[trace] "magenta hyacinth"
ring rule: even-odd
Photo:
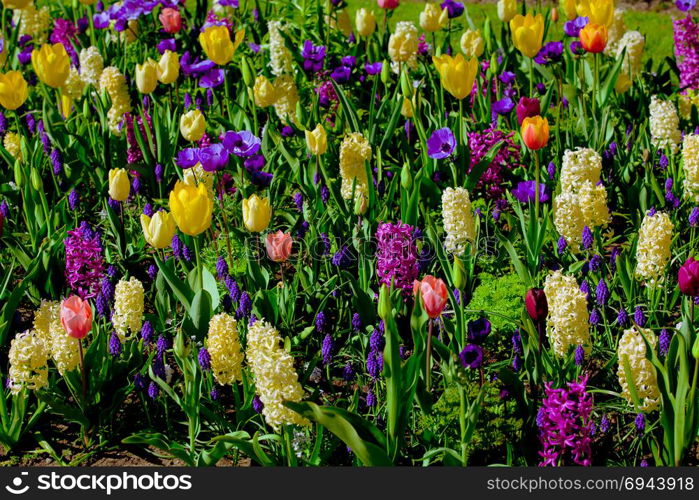
[[[94,298],[99,291],[102,278],[104,274],[104,262],[100,235],[91,229],[85,221],[79,227],[68,232],[68,237],[64,240],[66,260],[65,276],[68,286],[83,299]]]
[[[539,437],[543,449],[539,453],[542,458],[540,466],[582,465],[590,467],[592,454],[591,445],[591,438],[593,427],[592,413],[593,405],[593,398],[586,390],[587,376],[583,376],[576,382],[568,382],[568,388],[554,389],[551,383],[547,383],[545,387],[546,393],[537,417],[537,424],[540,430]]]
[[[494,158],[477,183],[477,188],[485,190],[486,194],[489,198],[496,198],[504,194],[503,179],[505,169],[515,169],[520,163],[520,146],[513,141],[514,132],[507,133],[491,127],[481,132],[469,132],[468,137],[468,144],[471,150],[469,173],[493,147],[497,142],[504,141]]]
[[[390,286],[392,282],[395,287],[401,289],[406,296],[412,294],[413,282],[418,276],[419,269],[417,248],[414,236],[415,227],[399,222],[397,223],[381,223],[378,227],[376,234],[377,244],[377,273],[380,283]]]
[[[674,50],[678,68],[680,73],[680,90],[695,89],[699,88],[699,27],[689,15],[684,18],[673,21],[674,37],[674,41],[675,45]]]

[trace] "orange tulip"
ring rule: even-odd
[[[521,133],[524,142],[529,149],[536,150],[543,148],[548,143],[549,137],[549,127],[547,119],[540,116],[526,117],[522,122]]]
[[[435,277],[427,274],[422,281],[415,280],[413,290],[415,296],[420,291],[422,306],[430,318],[434,319],[440,316],[446,305],[447,301],[447,289],[444,281]]]
[[[592,53],[602,53],[606,46],[608,39],[608,31],[606,25],[589,23],[580,31],[579,35],[581,44],[586,51]]]
[[[283,233],[281,230],[274,233],[268,234],[265,240],[265,245],[268,256],[273,262],[284,262],[289,258],[292,248],[292,237],[288,234]]]
[[[91,328],[93,316],[91,307],[87,301],[80,298],[79,296],[73,295],[63,301],[61,305],[60,316],[62,326],[68,335],[77,339],[81,339],[85,337]]]

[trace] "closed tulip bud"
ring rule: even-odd
[[[172,84],[179,78],[180,66],[178,54],[167,49],[162,55],[158,64],[158,80],[164,84]]]
[[[256,194],[252,194],[248,199],[244,199],[242,203],[242,212],[244,225],[249,232],[262,232],[267,228],[271,219],[272,212],[269,200],[268,198],[259,198]]]
[[[455,256],[454,261],[452,267],[452,279],[455,287],[460,290],[464,289],[466,285],[466,273],[464,268],[463,263],[459,257]]]
[[[243,55],[241,62],[241,70],[244,82],[247,87],[253,87],[255,82],[254,73],[251,69],[249,59]]]
[[[360,194],[355,197],[354,204],[354,214],[358,216],[363,215],[366,211],[368,207],[367,197],[362,194]]]
[[[30,171],[30,181],[32,186],[35,191],[39,191],[43,190],[43,182],[39,173],[36,168],[32,167]]]
[[[699,296],[699,262],[692,257],[689,257],[678,271],[678,282],[681,292],[685,295],[694,297]]]
[[[547,298],[543,289],[533,288],[527,291],[525,298],[525,306],[528,314],[532,320],[536,323],[544,321],[548,314],[548,305]]]
[[[157,62],[151,59],[149,59],[142,64],[136,64],[136,84],[139,92],[146,94],[153,92],[157,86],[159,67]]]
[[[400,0],[377,0],[377,3],[379,7],[383,9],[392,10],[398,7],[400,3]]]
[[[186,140],[193,141],[199,141],[203,136],[206,129],[206,121],[204,116],[199,109],[193,109],[181,116],[180,121],[180,130],[182,135]]]
[[[4,74],[0,74],[0,105],[9,110],[16,110],[25,102],[28,97],[28,85],[22,74],[18,71],[9,71]]]
[[[419,23],[422,29],[427,32],[435,32],[441,29],[445,25],[442,16],[442,12],[447,9],[442,9],[439,4],[433,3],[426,3],[423,11],[419,15]]]
[[[409,189],[412,185],[412,176],[410,168],[408,164],[404,162],[401,172],[401,185],[405,190]]]
[[[367,37],[371,36],[374,32],[376,28],[376,20],[375,16],[372,11],[364,8],[359,8],[356,13],[355,20],[358,36]]]
[[[699,334],[695,339],[695,340],[693,344],[691,352],[693,357],[695,358],[695,360],[699,361]]]
[[[521,129],[521,134],[524,142],[527,147],[532,150],[537,150],[545,147],[548,142],[549,136],[549,127],[547,119],[540,116],[526,117],[523,121]]]
[[[521,126],[525,118],[539,115],[541,111],[540,108],[540,102],[538,98],[533,98],[521,97],[516,107],[516,111],[518,124]]]
[[[408,119],[412,118],[414,113],[413,110],[414,109],[412,101],[406,97],[403,97],[402,100],[401,111],[401,115],[406,118]]]
[[[511,19],[515,16],[517,9],[517,5],[516,0],[498,0],[497,4],[497,8],[498,18],[504,23],[509,23]]]
[[[554,6],[551,10],[551,18],[552,22],[557,23],[559,19],[558,9],[555,7]]]
[[[256,106],[264,108],[274,105],[276,101],[276,90],[274,86],[264,75],[260,75],[256,79],[254,84],[253,91]]]
[[[471,93],[478,69],[478,61],[474,58],[467,60],[459,53],[454,58],[446,54],[441,56],[433,56],[432,60],[440,76],[441,86],[457,99],[463,99]]]
[[[390,67],[385,60],[382,63],[382,65],[380,77],[383,84],[386,85],[390,82],[391,78],[390,73]]]
[[[130,193],[130,183],[127,171],[122,168],[117,169],[111,169],[109,172],[109,195],[113,200],[121,202],[126,200]]]
[[[622,94],[629,90],[632,84],[632,81],[626,73],[621,73],[621,71],[618,75],[617,80],[615,84],[615,91],[620,94]]]
[[[428,316],[433,319],[437,318],[442,314],[447,302],[448,291],[444,281],[431,275],[427,275],[421,281],[415,280],[413,290],[415,296],[417,297],[419,292],[423,309],[427,312]]]
[[[173,215],[161,209],[151,217],[145,214],[141,214],[140,219],[141,224],[145,239],[151,246],[157,249],[161,249],[170,246],[176,231],[176,224]]]
[[[515,46],[524,56],[532,58],[536,56],[541,48],[543,43],[544,27],[544,20],[541,14],[534,16],[530,14],[523,16],[518,14],[512,18],[509,24],[512,34],[512,39]]]
[[[235,40],[231,42],[229,30],[226,26],[220,25],[218,26],[209,26],[204,32],[200,33],[199,38],[200,43],[204,51],[209,59],[218,65],[225,65],[231,60],[237,48],[243,40],[245,33],[244,29],[237,31],[235,35]]]
[[[392,304],[390,294],[390,290],[388,286],[384,284],[382,284],[379,291],[378,310],[379,317],[384,320],[386,320],[392,316]]]
[[[576,4],[576,0],[560,0],[560,5],[563,10],[565,15],[568,20],[574,20],[577,16]]]
[[[608,31],[606,25],[589,23],[579,32],[580,41],[582,46],[587,52],[594,53],[600,53],[604,51],[608,40]]]
[[[167,7],[161,10],[161,12],[158,17],[163,27],[163,30],[167,33],[172,34],[176,33],[180,31],[182,27],[182,19],[181,14],[178,9]]]
[[[62,302],[60,310],[60,317],[61,323],[66,333],[71,337],[78,339],[82,339],[87,335],[91,328],[93,316],[89,301],[81,299],[78,295],[72,295]]]
[[[45,84],[54,88],[58,88],[62,86],[68,77],[70,70],[70,59],[63,44],[57,43],[52,45],[46,44],[39,49],[33,49],[31,57],[32,65],[39,79]]]
[[[314,155],[321,155],[325,153],[327,149],[327,137],[326,132],[322,125],[318,124],[313,131],[306,130],[305,133],[306,142],[309,152]]]
[[[21,164],[19,160],[16,160],[14,164],[14,181],[18,188],[23,188],[25,181],[25,177],[23,169]]]
[[[463,53],[468,57],[473,57],[478,58],[484,53],[484,41],[482,36],[480,30],[474,30],[468,29],[463,34],[460,40],[460,45]]]
[[[172,216],[179,229],[184,233],[190,236],[197,236],[209,228],[211,224],[213,206],[213,202],[207,190],[205,183],[200,183],[196,186],[177,181],[169,197],[169,204]]]
[[[401,93],[406,97],[409,97],[413,95],[414,89],[410,78],[406,72],[402,72],[400,76]]]
[[[290,234],[283,233],[281,230],[274,233],[268,234],[265,239],[265,248],[269,259],[275,262],[283,262],[287,260],[291,253],[293,240]]]

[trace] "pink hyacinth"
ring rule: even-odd
[[[380,283],[390,286],[392,281],[395,287],[403,290],[403,294],[407,296],[412,293],[413,283],[419,273],[417,248],[414,235],[415,227],[400,222],[396,223],[380,223],[376,232],[377,246],[377,273]]]
[[[593,426],[592,416],[593,402],[592,397],[586,390],[587,376],[582,376],[578,382],[571,382],[567,384],[568,388],[553,389],[551,383],[547,383],[545,387],[546,395],[543,401],[537,417],[537,424],[540,430],[539,437],[543,449],[538,453],[542,458],[539,466],[558,466],[575,464],[585,466],[591,466],[591,438]]]
[[[673,21],[674,35],[674,41],[675,45],[674,50],[678,68],[680,73],[680,88],[683,90],[699,88],[699,27],[689,15],[687,17]]]
[[[477,189],[482,189],[489,198],[498,198],[504,193],[503,180],[504,170],[516,168],[520,162],[520,146],[514,143],[513,138],[514,132],[507,133],[491,127],[481,132],[469,132],[468,141],[471,153],[469,172],[488,154],[492,147],[500,141],[505,141],[491,163],[481,176],[477,184]]]
[[[86,222],[82,222],[79,227],[68,232],[68,237],[64,240],[66,261],[65,276],[67,284],[78,296],[84,300],[95,297],[99,291],[102,278],[104,274],[104,261],[102,253],[102,247],[99,233],[92,230]]]

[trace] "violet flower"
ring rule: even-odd
[[[456,142],[453,132],[447,127],[441,129],[435,130],[427,141],[428,155],[430,158],[437,159],[441,159],[446,158],[454,152],[456,146]]]

